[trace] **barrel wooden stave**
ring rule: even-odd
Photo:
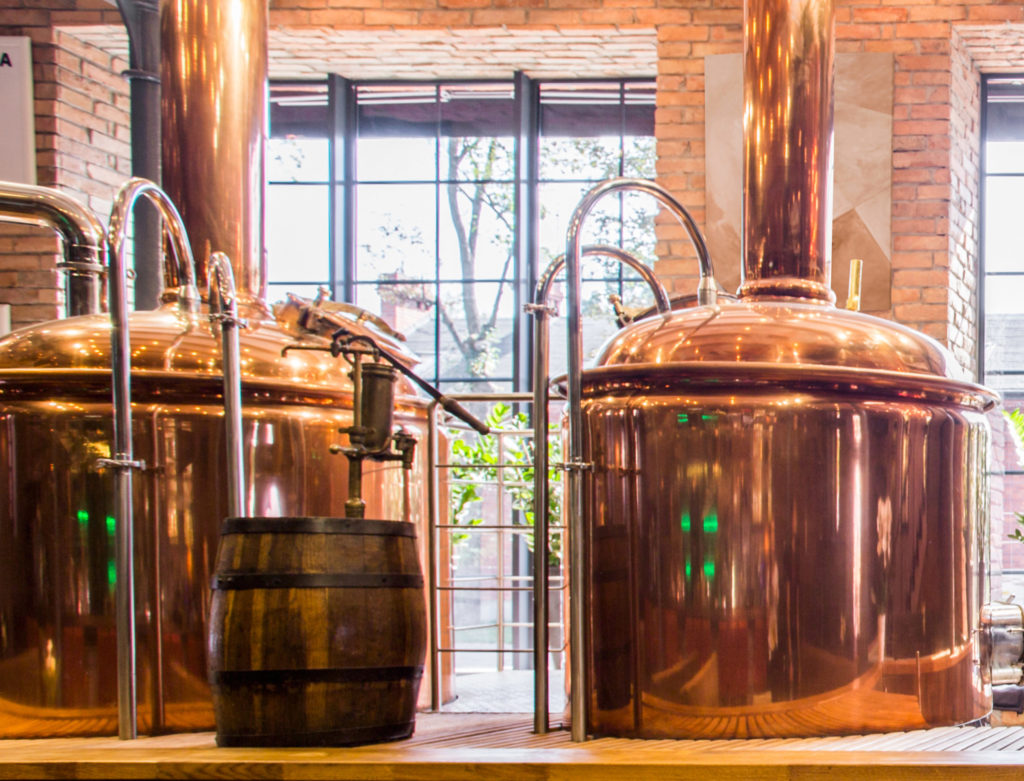
[[[404,738],[411,736],[426,644],[426,624],[422,582],[414,537],[397,522],[362,521],[354,527],[370,533],[306,533],[287,530],[227,533],[222,537],[211,615],[210,656],[219,745],[346,745]],[[346,579],[356,584],[331,587],[308,587],[311,576]],[[381,533],[399,529],[403,534]]]

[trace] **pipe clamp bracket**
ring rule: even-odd
[[[106,468],[122,470],[127,469],[145,470],[146,464],[144,460],[136,460],[119,457],[113,458],[101,458],[96,461],[97,466],[102,469]]]
[[[564,463],[561,467],[564,471],[571,472],[580,472],[591,471],[595,468],[593,462],[579,461],[570,461]]]

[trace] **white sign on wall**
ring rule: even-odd
[[[30,38],[21,36],[0,36],[0,179],[34,185],[36,181],[36,162],[31,45]]]

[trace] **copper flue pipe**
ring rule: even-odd
[[[266,264],[263,249],[264,136],[266,121],[267,39],[267,3],[248,0],[161,0],[162,86],[163,186],[180,210],[198,262],[197,281],[200,291],[208,290],[208,259],[214,251],[224,252],[231,260],[241,312],[264,311]]]
[[[744,19],[744,167],[743,234],[744,280],[739,290],[739,296],[788,296],[835,301],[830,287],[833,141],[834,21],[833,0],[746,0]]]

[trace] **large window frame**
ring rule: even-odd
[[[326,137],[328,145],[328,170],[322,178],[298,181],[269,181],[269,186],[312,185],[327,187],[328,261],[326,278],[317,281],[328,286],[334,299],[357,303],[360,284],[387,284],[378,280],[360,280],[356,232],[359,187],[376,183],[359,180],[357,162],[359,93],[361,89],[410,86],[418,89],[456,85],[504,84],[511,88],[514,105],[514,171],[511,183],[515,205],[513,239],[514,264],[509,289],[512,301],[511,358],[505,371],[484,379],[499,391],[527,391],[531,381],[532,318],[523,315],[524,305],[532,299],[539,272],[543,270],[553,250],[542,248],[539,191],[551,182],[541,175],[543,93],[553,95],[563,88],[570,90],[581,84],[616,85],[621,119],[617,132],[621,148],[625,146],[629,101],[650,100],[650,141],[653,149],[653,78],[633,78],[536,81],[519,72],[510,82],[497,80],[351,81],[332,74],[324,80],[301,82],[274,82],[271,87],[320,90],[326,105],[309,113],[308,118],[288,127],[286,132],[305,132]],[[481,377],[443,375],[439,358],[425,377],[441,387],[456,390],[480,390]],[[621,267],[606,266],[604,271],[587,276],[588,281],[619,287],[619,293],[636,275],[623,273]],[[275,290],[291,289],[306,295],[312,286],[308,279],[289,279],[276,270],[271,256],[271,280]],[[577,185],[581,192],[598,179],[583,177],[564,177],[557,180],[559,185]],[[442,355],[442,325],[434,324],[434,355]],[[627,154],[620,148],[618,175],[636,173],[624,169]],[[444,280],[448,282],[482,284],[487,281],[480,278]],[[439,174],[433,183],[438,189],[447,183]],[[276,134],[272,101],[271,135]],[[620,198],[620,237],[623,229]],[[436,291],[440,281],[435,277]]]

